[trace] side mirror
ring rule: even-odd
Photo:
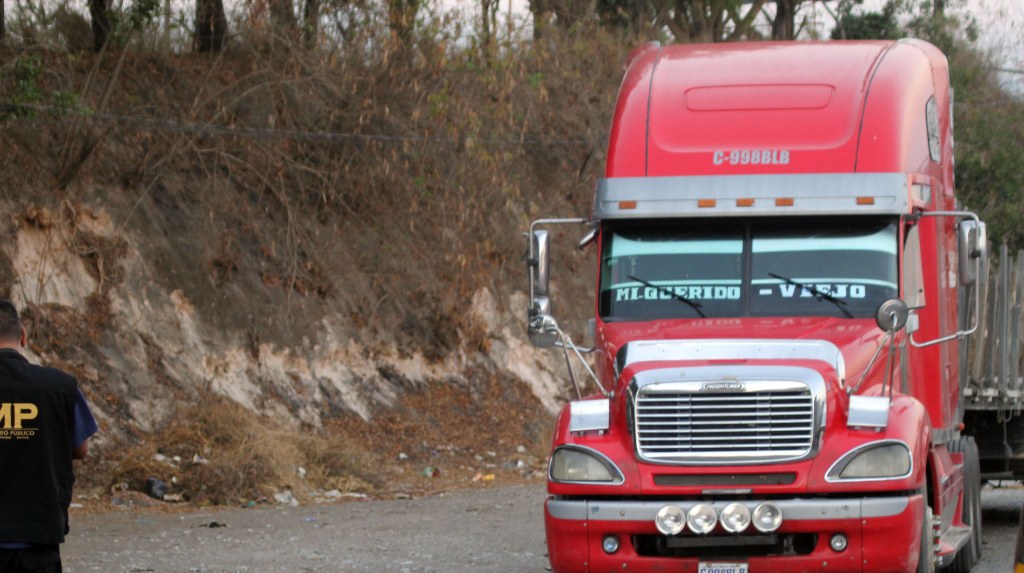
[[[540,230],[532,231],[532,243],[530,251],[531,257],[528,261],[530,268],[530,273],[532,284],[532,295],[535,297],[548,295],[550,279],[549,252],[549,236],[548,231]]]
[[[531,233],[531,242],[528,260],[531,294],[532,298],[530,303],[528,323],[528,336],[532,344],[537,347],[552,347],[558,339],[558,329],[552,313],[551,302],[549,296],[550,273],[549,266],[549,236],[547,231],[537,230]]]
[[[983,222],[968,219],[960,222],[958,230],[958,260],[960,284],[964,286],[973,285],[978,278],[977,271],[981,265],[977,264],[976,260],[984,261],[987,257],[987,229]]]
[[[587,219],[575,218],[573,219],[540,219],[533,222],[527,235],[528,241],[527,263],[529,290],[529,302],[527,332],[531,343],[538,347],[549,347],[558,345],[564,340],[578,353],[580,352],[562,332],[553,317],[552,306],[550,298],[550,239],[548,231],[535,229],[538,225],[571,224],[589,224]],[[596,235],[596,229],[587,236]],[[583,243],[588,242],[589,238],[585,237]]]
[[[885,332],[894,333],[900,330],[906,325],[909,314],[908,305],[901,300],[896,298],[884,301],[878,308],[875,316],[877,325]]]
[[[530,318],[528,325],[528,336],[531,342],[535,347],[542,348],[549,348],[555,345],[560,337],[558,327],[554,318],[549,314],[536,314]]]

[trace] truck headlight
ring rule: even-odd
[[[624,479],[621,473],[613,463],[597,451],[577,446],[561,446],[554,451],[549,466],[549,478],[555,482],[584,483],[603,483],[616,485],[622,483]]]
[[[827,474],[827,481],[852,480],[868,480],[899,479],[909,476],[912,471],[912,461],[909,448],[904,442],[891,440],[868,443],[851,451],[838,460],[829,470]]]

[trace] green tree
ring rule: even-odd
[[[400,44],[407,47],[411,45],[417,16],[423,4],[423,0],[387,0],[388,14],[388,25],[393,38],[397,39]]]
[[[710,42],[733,41],[745,39],[754,34],[753,25],[768,0],[753,0],[746,2],[739,0],[654,0],[657,17],[657,24],[666,28],[677,41]]]
[[[840,9],[836,24],[831,33],[831,39],[865,40],[872,39],[896,39],[905,36],[898,23],[897,14],[899,6],[898,0],[888,0],[880,12],[870,12],[854,11],[852,4],[844,4]]]
[[[107,43],[113,30],[108,0],[89,0],[89,6],[93,36],[93,48],[96,53],[100,52]]]
[[[222,0],[197,0],[196,9],[195,32],[195,49],[199,52],[215,52],[223,48],[227,32],[227,20]]]

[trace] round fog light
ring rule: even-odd
[[[659,510],[655,519],[655,523],[658,530],[664,535],[673,536],[679,534],[683,530],[686,523],[686,517],[682,509],[674,505],[666,505]]]
[[[771,502],[763,502],[754,509],[752,520],[754,526],[759,532],[768,533],[775,531],[781,526],[782,520],[782,511],[779,506]]]
[[[837,552],[843,552],[847,547],[848,541],[845,535],[841,534],[836,534],[831,537],[830,541],[830,545],[833,550]]]
[[[606,535],[602,541],[602,546],[604,551],[608,554],[613,554],[619,550],[620,546],[620,542],[619,538],[615,535]]]
[[[712,506],[704,504],[697,504],[690,509],[686,517],[686,523],[693,532],[699,534],[706,534],[711,532],[714,528],[717,521],[717,512]]]
[[[743,504],[734,502],[726,506],[722,512],[720,520],[724,529],[729,532],[734,533],[738,533],[747,529],[751,522],[751,514],[749,509]]]

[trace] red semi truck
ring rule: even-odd
[[[533,344],[563,351],[579,398],[567,404],[557,421],[549,466],[545,521],[550,562],[554,573],[612,571],[679,571],[695,573],[756,573],[765,571],[888,572],[969,571],[980,554],[980,476],[978,447],[963,425],[960,345],[977,327],[975,284],[986,249],[985,226],[974,213],[959,210],[954,193],[951,100],[947,63],[940,51],[924,41],[758,43],[641,47],[629,56],[611,127],[605,178],[599,179],[591,218],[538,220],[531,226],[528,262],[530,285],[529,335]],[[558,223],[589,226],[581,247],[595,242],[599,264],[591,347],[576,346],[551,315],[549,229]],[[593,380],[593,395],[584,395],[574,371],[581,367]]]

